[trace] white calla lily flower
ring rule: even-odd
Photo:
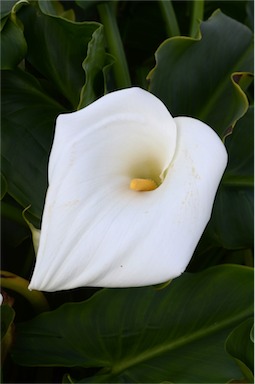
[[[73,113],[60,115],[57,119],[55,136],[49,163],[49,183],[43,215],[39,248],[35,268],[29,288],[47,291],[55,291],[86,286],[103,287],[124,287],[143,286],[161,283],[179,276],[186,268],[205,227],[209,220],[216,192],[227,162],[227,154],[223,144],[215,132],[201,121],[187,117],[173,118],[162,102],[152,94],[139,88],[130,88],[110,93],[83,109]]]

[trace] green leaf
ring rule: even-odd
[[[1,32],[1,69],[11,69],[16,67],[21,61],[24,57],[26,53],[27,47],[25,39],[23,33],[22,29],[15,23],[9,18],[5,23],[3,28]]]
[[[40,9],[44,14],[52,16],[62,16],[60,15],[64,12],[64,8],[62,4],[57,0],[58,1],[46,0],[38,0],[38,4]]]
[[[64,96],[68,103],[67,105],[69,109],[76,109],[79,103],[80,93],[85,81],[85,77],[82,65],[83,61],[86,56],[88,44],[92,37],[93,32],[101,25],[95,22],[73,22],[61,17],[45,15],[40,9],[33,5],[25,8],[20,13],[20,17],[24,25],[24,33],[28,46],[28,50],[27,59],[37,71],[43,75],[47,80],[53,84],[58,91],[60,98]]]
[[[7,16],[11,13],[12,9],[14,6],[18,1],[16,0],[2,0],[1,3],[0,12],[1,10],[1,19],[2,19]]]
[[[239,120],[232,134],[226,138],[226,146],[228,153],[229,159],[227,168],[223,180],[223,184],[234,187],[253,187],[254,163],[254,140],[253,142],[254,136],[253,124],[254,120],[254,108],[252,105],[242,119]]]
[[[7,332],[15,317],[15,313],[14,309],[10,306],[6,304],[2,304],[0,308],[1,308],[1,340],[3,339]]]
[[[123,44],[118,25],[116,15],[116,5],[112,2],[103,2],[97,6],[97,8],[101,21],[104,26],[105,38],[108,50],[115,60],[113,64],[113,68],[115,83],[116,88],[127,88],[132,86],[127,62]]]
[[[253,122],[253,107],[250,107],[242,119],[239,120],[232,134],[226,138],[226,145],[229,157],[228,165],[219,190],[217,194],[211,219],[207,229],[211,240],[215,243],[229,249],[253,248],[254,230],[254,223],[253,219],[254,205],[253,177],[254,173]]]
[[[114,60],[109,55],[105,53],[104,40],[103,26],[101,26],[93,33],[92,38],[88,45],[87,57],[85,59],[82,65],[86,75],[86,81],[81,91],[80,101],[79,105],[77,109],[83,108],[94,101],[99,97],[97,96],[102,96],[107,90],[107,86],[106,82],[107,78],[107,74],[105,71],[113,64]]]
[[[226,349],[228,353],[232,356],[240,367],[244,375],[248,382],[253,383],[254,381],[253,370],[254,372],[254,344],[250,336],[251,330],[253,326],[253,318],[249,318],[233,330],[229,336],[226,341]]]
[[[3,174],[7,181],[9,194],[24,207],[31,205],[30,212],[36,217],[32,221],[35,226],[39,227],[45,194],[47,187],[47,173],[48,159],[53,137],[56,116],[60,113],[74,108],[67,102],[66,97],[77,108],[81,90],[85,80],[85,71],[87,76],[80,103],[92,102],[97,97],[103,93],[106,87],[107,71],[110,65],[109,58],[104,52],[102,26],[97,23],[75,23],[56,17],[46,15],[31,5],[20,10],[19,14],[24,24],[26,38],[28,39],[28,59],[34,66],[31,71],[38,77],[38,79],[21,70],[3,72],[2,80],[4,100],[2,110],[3,130],[4,134],[2,155],[3,159]],[[86,48],[92,36],[94,36],[89,47],[88,57],[84,62],[84,70],[81,66],[86,54]],[[48,2],[40,6],[47,10],[52,3]],[[46,77],[43,79],[40,72]]]
[[[83,382],[152,382],[173,381],[177,383],[188,383],[207,382],[222,383],[241,375],[237,366],[224,349],[224,342],[230,331],[253,313],[253,270],[243,266],[223,265],[195,274],[185,274],[173,281],[167,288],[160,290],[150,287],[123,289],[106,289],[100,291],[87,301],[78,303],[68,303],[51,312],[42,314],[31,321],[21,324],[17,328],[16,343],[12,351],[13,357],[16,362],[23,365],[44,365],[92,367],[104,368],[101,373],[92,378],[77,378]]]
[[[3,365],[3,363],[8,353],[13,342],[14,332],[13,322],[15,317],[15,312],[13,308],[9,305],[7,304],[3,304],[0,306],[1,310],[1,365]]]
[[[245,26],[221,13],[217,10],[208,21],[201,23],[201,38],[195,39],[182,36],[171,38],[162,43],[156,53],[156,66],[150,73],[148,77],[150,81],[150,91],[163,101],[174,116],[183,115],[195,117],[205,122],[217,131],[220,136],[224,137],[228,129],[244,114],[248,107],[247,97],[235,80],[235,72],[253,72],[253,35],[251,30]]]
[[[47,15],[60,17],[65,18],[71,21],[75,21],[75,15],[74,10],[70,9],[66,11],[65,10],[63,6],[59,1],[53,0],[39,0],[38,3],[40,10]]]
[[[248,26],[249,26],[252,31],[254,31],[254,2],[252,1],[247,1],[246,8],[247,16],[247,18],[246,22]]]
[[[1,172],[1,200],[3,199],[7,191],[7,182],[5,178]]]
[[[32,223],[38,227],[41,216],[47,185],[47,177],[48,157],[53,138],[55,120],[57,115],[66,110],[44,91],[37,80],[32,76],[20,70],[15,71],[2,71],[2,78],[2,172],[7,182],[9,194],[24,207],[31,205],[31,213],[38,219]]]

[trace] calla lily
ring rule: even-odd
[[[188,117],[173,118],[162,102],[152,94],[139,88],[130,88],[107,94],[82,110],[57,117],[55,136],[49,163],[49,183],[43,215],[39,248],[35,268],[29,288],[48,291],[54,291],[86,286],[105,287],[128,287],[158,284],[179,276],[186,268],[205,227],[209,220],[216,192],[227,162],[225,147],[215,132],[201,121]]]

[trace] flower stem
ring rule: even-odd
[[[118,88],[126,88],[131,86],[131,82],[127,63],[122,42],[119,31],[112,3],[102,3],[97,6],[100,17],[103,24],[107,42],[110,52],[114,57],[116,61],[114,65],[114,72],[115,76],[116,84]]]
[[[10,272],[6,271],[1,271],[1,286],[4,288],[10,289],[17,292],[27,299],[30,303],[36,312],[38,313],[49,310],[49,306],[47,301],[43,293],[39,291],[32,291],[28,290],[29,282],[23,278]]]
[[[224,175],[222,179],[222,183],[226,186],[231,187],[241,187],[245,188],[248,187],[253,188],[254,184],[254,179],[252,175],[247,175],[241,176],[243,175],[238,176],[228,175]]]
[[[204,0],[194,0],[192,6],[192,12],[190,28],[190,37],[197,37],[198,33],[199,23],[200,20],[203,20],[204,10]]]
[[[165,22],[166,31],[169,36],[169,37],[178,36],[180,35],[180,31],[173,6],[171,0],[157,0],[159,1],[159,5],[161,9],[162,15]]]

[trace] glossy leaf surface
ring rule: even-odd
[[[245,377],[250,383],[254,383],[254,378],[253,374],[254,370],[254,343],[252,339],[253,325],[253,318],[249,318],[233,330],[227,339],[226,344],[226,349],[229,354],[235,359],[237,363],[240,367]]]
[[[86,75],[86,81],[81,91],[80,97],[80,101],[77,110],[85,107],[92,102],[96,100],[99,95],[101,96],[107,92],[107,82],[108,76],[107,74],[111,66],[114,61],[109,54],[105,54],[104,39],[103,26],[100,26],[93,34],[91,40],[88,45],[87,55],[85,59],[82,64],[84,70]]]
[[[29,48],[27,58],[30,63],[49,81],[53,83],[60,95],[65,98],[68,103],[69,108],[76,109],[79,102],[80,92],[85,80],[84,72],[81,64],[86,56],[88,42],[91,40],[93,32],[101,25],[95,22],[89,22],[80,23],[72,22],[63,18],[52,16],[42,13],[40,9],[35,6],[28,6],[20,12],[20,17],[25,27],[24,34]]]
[[[226,138],[226,146],[228,151],[229,157],[228,165],[223,178],[221,186],[216,197],[215,205],[210,223],[208,227],[208,232],[210,232],[210,237],[214,239],[214,243],[222,246],[228,249],[253,248],[254,223],[253,222],[253,209],[254,205],[253,198],[253,176],[254,172],[253,165],[254,154],[253,149],[253,107],[251,107],[242,119],[239,120],[232,134]]]
[[[5,24],[3,29],[1,32],[1,69],[10,69],[14,68],[18,65],[25,55],[27,47],[27,45],[23,35],[22,29],[10,19],[8,19]]]
[[[29,47],[27,59],[37,70],[32,70],[33,76],[24,70],[4,71],[2,75],[2,93],[4,100],[2,107],[3,117],[2,123],[4,135],[2,151],[3,161],[3,174],[6,179],[9,193],[24,207],[31,205],[31,212],[38,218],[33,223],[39,226],[47,184],[47,164],[53,136],[56,116],[67,109],[72,110],[90,103],[103,93],[106,87],[107,69],[111,61],[104,51],[102,26],[97,23],[76,23],[49,14],[63,10],[58,3],[50,2],[40,2],[40,8],[30,4],[21,9],[18,15],[23,21],[26,40]],[[4,68],[14,68],[25,53],[22,43],[14,36],[15,44],[22,49],[22,56],[19,50],[13,50],[13,43],[3,40],[4,46],[13,56],[4,55]],[[17,25],[8,20],[5,26],[6,31],[9,24],[23,36],[22,32]],[[42,110],[44,115],[42,120],[41,114]]]
[[[12,355],[18,363],[26,365],[57,365],[105,368],[105,376],[97,376],[81,382],[159,382],[165,380],[179,382],[206,382],[209,372],[211,381],[221,383],[240,375],[239,369],[224,350],[224,340],[234,327],[251,315],[253,308],[252,286],[253,282],[252,269],[229,265],[212,268],[198,274],[185,274],[175,280],[166,289],[156,290],[150,286],[146,288],[103,290],[96,294],[88,301],[75,304],[67,304],[52,312],[41,315],[18,328],[17,341]],[[238,300],[239,306],[235,306]]]
[[[36,79],[32,76],[20,70],[15,71],[4,71],[2,74],[2,93],[3,97],[2,110],[3,115],[2,122],[2,131],[3,135],[2,146],[2,171],[4,176],[7,181],[8,191],[24,208],[31,204],[31,212],[40,220],[47,184],[47,172],[48,156],[53,136],[55,118],[60,112],[64,111],[64,107],[46,94]]]
[[[97,289],[85,288],[46,294],[52,310],[36,318],[33,306],[22,297],[20,285],[6,287],[15,295],[14,309],[16,313],[13,326],[13,309],[8,307],[9,319],[2,306],[2,334],[8,330],[2,344],[3,382],[58,383],[112,383],[116,382],[201,383],[253,382],[251,347],[254,340],[250,333],[253,308],[253,276],[250,269],[240,265],[253,265],[253,106],[253,91],[250,85],[253,58],[254,2],[249,0],[160,1],[115,1],[112,7],[124,48],[132,84],[148,90],[149,84],[146,78],[150,72],[150,90],[164,102],[172,114],[198,117],[213,127],[224,140],[229,156],[229,162],[216,198],[210,222],[194,254],[186,273],[166,287],[155,287],[103,290],[93,295]],[[103,1],[13,0],[1,0],[2,84],[2,172],[1,176],[2,220],[2,268],[30,281],[35,259],[30,230],[21,214],[25,207],[32,206],[26,212],[27,219],[39,229],[47,184],[47,168],[57,114],[73,111],[89,104],[103,94],[116,89],[116,80],[111,66],[114,61],[105,38],[107,28],[112,28],[99,16],[98,7]],[[173,9],[181,35],[169,40],[169,20],[160,3]],[[197,39],[188,38],[191,24],[199,19],[205,20],[200,24],[201,36]],[[193,20],[195,5],[204,3],[204,15]],[[13,336],[17,342],[10,357],[9,350]],[[27,282],[22,292],[27,293]],[[224,263],[238,264],[233,267]]]
[[[224,136],[228,128],[234,124],[245,112],[248,106],[247,98],[235,81],[234,73],[253,70],[253,56],[252,33],[248,28],[223,14],[217,10],[210,19],[201,24],[201,38],[195,39],[181,36],[169,39],[162,43],[156,53],[156,67],[149,73],[150,90],[164,102],[174,116],[183,115],[193,116],[205,122],[217,131],[220,136]]]

